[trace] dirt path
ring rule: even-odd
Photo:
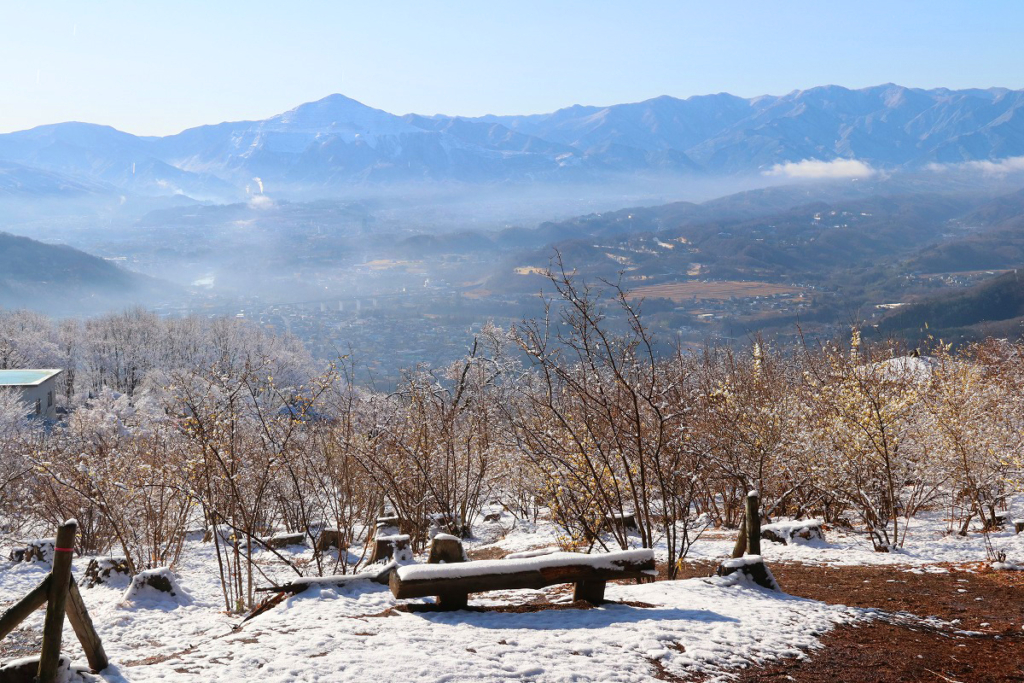
[[[954,629],[931,629],[917,623],[878,623],[856,627],[841,627],[822,637],[823,648],[814,652],[806,659],[787,661],[742,672],[737,680],[748,682],[796,681],[810,683],[857,683],[901,681],[920,681],[976,683],[1024,680],[1024,572],[996,572],[980,567],[963,568],[940,565],[947,573],[913,573],[893,567],[824,567],[796,564],[774,564],[772,570],[785,592],[834,604],[877,608],[891,612],[908,612],[921,617],[934,616],[946,621],[960,620],[954,628],[981,633],[974,635],[957,634]],[[691,565],[687,575],[707,575],[713,569],[708,565]]]

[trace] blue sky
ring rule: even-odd
[[[890,81],[916,87],[1024,87],[1024,4],[1013,0],[985,2],[908,1],[806,2],[631,2],[577,1],[461,2],[247,2],[174,0],[9,2],[0,7],[0,132],[69,120],[103,123],[137,134],[167,134],[205,123],[266,117],[336,91],[392,113],[506,114],[544,112],[571,105],[637,101],[664,94],[680,97],[724,91],[745,96],[780,93],[830,83],[856,88]]]

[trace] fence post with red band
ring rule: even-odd
[[[58,528],[51,574],[48,599],[37,678],[40,683],[54,683],[56,680],[61,651],[64,618],[71,574],[72,553],[78,523],[73,519],[67,521]]]

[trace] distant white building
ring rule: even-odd
[[[13,369],[11,370],[0,370],[0,389],[12,388],[21,392],[22,401],[27,405],[27,415],[50,419],[56,419],[56,378],[64,371],[60,369]]]

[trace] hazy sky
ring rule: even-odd
[[[547,1],[489,2],[344,2],[172,0],[7,2],[0,6],[0,132],[69,120],[103,123],[138,134],[166,134],[204,123],[263,118],[337,91],[390,113],[504,114],[545,112],[573,104],[606,104],[641,100],[664,94],[680,97],[724,91],[745,96],[773,94],[830,83],[857,88],[889,81],[916,87],[1024,87],[1024,4],[1016,0],[976,2],[960,1],[739,2]]]

